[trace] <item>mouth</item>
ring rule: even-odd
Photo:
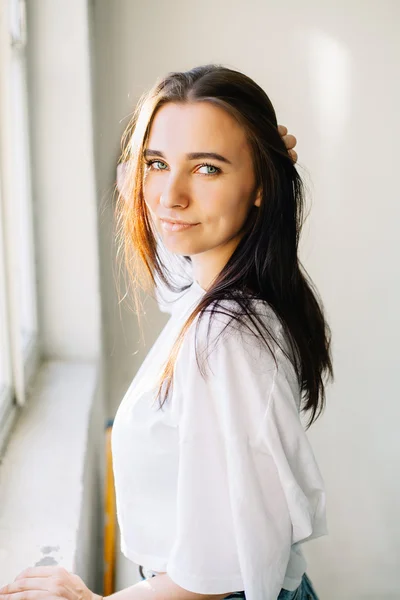
[[[173,222],[160,219],[162,229],[166,231],[182,231],[196,226],[200,223],[193,224],[178,222]]]

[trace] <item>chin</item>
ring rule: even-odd
[[[201,244],[183,240],[173,239],[172,236],[166,236],[162,238],[165,247],[169,252],[180,255],[187,256],[198,254],[205,251],[209,249],[208,247],[204,247],[204,244]]]

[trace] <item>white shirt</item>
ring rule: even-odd
[[[143,362],[118,408],[112,431],[112,448],[117,514],[121,537],[121,550],[127,558],[155,572],[166,572],[175,583],[190,591],[205,594],[221,594],[244,590],[247,600],[276,600],[281,588],[294,591],[300,583],[307,566],[300,546],[302,542],[327,534],[324,483],[299,416],[300,391],[293,367],[276,345],[272,345],[278,364],[278,369],[267,347],[234,322],[214,345],[218,335],[228,321],[228,317],[216,316],[210,332],[209,361],[212,373],[205,362],[207,380],[203,379],[196,363],[194,337],[198,316],[186,334],[175,365],[172,395],[159,411],[159,402],[154,402],[157,380],[171,348],[184,322],[205,292],[194,280],[191,287],[169,306],[158,297],[161,309],[172,313],[169,320]],[[257,301],[257,306],[286,348],[278,318],[266,302]],[[205,346],[209,314],[204,314],[197,334],[199,357]]]

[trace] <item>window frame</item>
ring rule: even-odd
[[[26,11],[25,0],[0,0],[0,294],[1,364],[0,379],[0,458],[3,454],[19,411],[25,405],[31,394],[34,380],[41,361],[38,326],[33,209],[32,201],[31,165],[27,71],[26,62]],[[28,317],[28,330],[23,329]]]

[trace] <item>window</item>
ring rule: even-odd
[[[37,369],[39,359],[34,236],[29,143],[29,127],[26,64],[26,33],[25,0],[0,0],[0,456],[4,448],[18,409],[24,405],[29,395],[30,386]]]

